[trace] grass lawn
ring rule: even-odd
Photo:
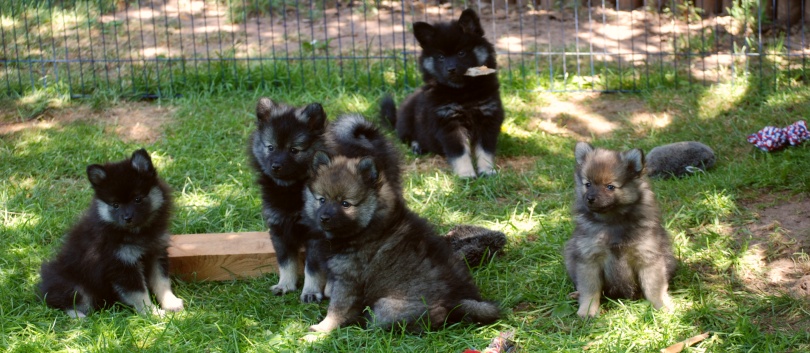
[[[294,105],[321,101],[331,119],[343,112],[359,112],[375,118],[380,92],[328,90],[273,92],[237,92],[191,95],[169,101],[138,103],[108,100],[69,102],[19,99],[5,102],[0,129],[0,344],[3,351],[160,352],[460,352],[468,348],[483,349],[499,332],[512,331],[522,352],[587,351],[598,352],[655,351],[708,330],[714,335],[690,349],[700,352],[800,352],[810,350],[810,318],[807,299],[797,299],[786,292],[808,267],[809,229],[792,233],[790,223],[762,224],[761,211],[783,205],[806,219],[810,174],[810,143],[773,153],[760,152],[745,141],[746,136],[769,124],[783,127],[810,115],[810,88],[802,87],[764,93],[738,80],[737,85],[658,90],[620,95],[533,93],[504,86],[503,98],[508,114],[499,143],[498,175],[469,181],[454,177],[442,158],[405,156],[404,190],[411,209],[431,220],[442,233],[458,223],[476,224],[505,232],[509,241],[502,255],[472,273],[486,298],[499,301],[505,313],[501,320],[489,326],[456,325],[420,335],[348,326],[327,335],[311,335],[306,329],[323,318],[328,304],[300,304],[297,293],[274,297],[268,288],[278,281],[275,275],[244,281],[193,283],[174,281],[175,293],[187,302],[185,311],[162,318],[138,315],[128,308],[114,308],[78,321],[47,307],[35,295],[40,264],[55,253],[63,235],[88,205],[92,193],[84,171],[88,164],[122,159],[141,146],[150,151],[160,174],[173,188],[177,207],[170,231],[175,234],[262,230],[259,192],[246,156],[246,140],[253,127],[255,101],[262,94]],[[673,313],[655,312],[645,300],[604,302],[600,317],[585,321],[575,315],[577,304],[567,295],[575,289],[565,273],[561,251],[572,230],[573,146],[577,140],[589,139],[594,145],[617,149],[639,147],[647,151],[660,144],[694,139],[712,146],[719,157],[715,169],[684,179],[652,182],[681,265],[670,288],[677,308]],[[795,264],[783,280],[772,280],[763,266],[785,259]],[[406,92],[396,92],[399,103]]]

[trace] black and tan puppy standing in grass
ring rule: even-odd
[[[398,111],[392,98],[386,96],[381,103],[381,117],[395,128],[399,139],[409,144],[414,154],[433,153],[445,156],[456,175],[467,178],[495,174],[495,156],[498,138],[504,118],[504,112],[500,96],[496,57],[494,47],[486,38],[478,16],[473,9],[465,9],[457,20],[432,24],[417,21],[413,25],[414,35],[422,49],[419,60],[424,84],[406,99]]]
[[[571,239],[566,243],[564,252],[567,271],[576,286],[579,304],[577,314],[581,317],[592,317],[598,314],[601,297],[637,299],[643,297],[650,301],[655,309],[671,310],[672,306],[668,291],[669,282],[674,274],[676,263],[668,233],[661,224],[660,212],[645,174],[644,153],[638,149],[620,152],[597,148],[580,141],[575,148],[576,166],[574,175],[575,187],[574,217],[576,225]]]
[[[327,315],[319,324],[309,327],[312,331],[327,332],[348,324],[358,323],[387,328],[400,324],[413,331],[442,327],[445,323],[464,322],[491,323],[499,318],[498,305],[483,300],[466,264],[453,251],[448,243],[438,235],[430,224],[407,208],[400,185],[400,159],[395,148],[376,127],[358,115],[346,115],[330,125],[326,140],[334,156],[319,151],[312,164],[315,172],[307,187],[306,212],[309,220],[324,232],[330,248],[328,263],[331,294]]]
[[[138,149],[128,159],[113,163],[89,165],[86,170],[88,178],[94,190],[94,196],[91,205],[82,218],[72,228],[56,258],[42,265],[40,292],[49,306],[63,310],[73,318],[83,318],[93,310],[108,307],[118,302],[134,307],[140,313],[162,314],[166,311],[183,311],[183,301],[173,294],[168,273],[169,222],[172,205],[170,189],[158,176],[148,153],[143,149]],[[158,299],[160,309],[152,304],[149,291]]]
[[[250,138],[249,155],[258,175],[257,181],[261,189],[262,199],[262,215],[268,227],[279,265],[279,283],[271,288],[273,292],[279,295],[296,290],[299,270],[299,250],[303,245],[306,249],[304,286],[300,298],[302,302],[314,302],[323,300],[326,275],[321,239],[322,235],[319,231],[302,223],[303,199],[304,187],[310,176],[310,168],[314,153],[323,146],[322,136],[326,126],[326,115],[320,103],[313,103],[303,107],[295,107],[275,102],[268,98],[260,98],[256,108],[257,126]]]

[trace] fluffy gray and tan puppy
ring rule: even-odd
[[[396,150],[379,130],[358,115],[343,116],[330,126],[327,134],[334,156],[321,152],[316,154],[313,164],[315,173],[307,186],[305,212],[308,218],[323,231],[328,242],[329,252],[327,260],[331,298],[326,317],[319,324],[309,327],[312,331],[327,332],[348,324],[358,323],[387,328],[401,324],[411,331],[441,327],[444,323],[463,322],[491,323],[500,316],[498,305],[483,300],[466,265],[428,222],[408,209],[401,195],[399,157]]]
[[[564,253],[567,272],[574,283],[578,294],[579,307],[577,314],[581,317],[592,317],[598,314],[601,297],[638,299],[642,296],[651,302],[655,309],[672,310],[671,301],[667,291],[676,266],[668,233],[661,224],[660,212],[645,175],[644,153],[638,149],[620,152],[597,148],[580,141],[576,146],[575,190],[574,216],[576,225],[570,240],[566,243]]]

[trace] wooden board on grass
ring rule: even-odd
[[[231,233],[190,234],[175,235],[171,236],[171,244],[168,250],[170,274],[187,281],[230,280],[252,278],[265,274],[278,272],[278,265],[275,252],[267,232],[239,232]]]

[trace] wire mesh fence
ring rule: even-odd
[[[0,0],[0,92],[11,97],[51,88],[78,98],[102,91],[141,97],[171,97],[189,90],[325,85],[347,88],[412,88],[421,82],[417,61],[419,49],[410,29],[414,21],[436,22],[456,19],[464,8],[473,7],[479,14],[488,39],[496,45],[501,80],[518,89],[544,91],[633,91],[663,85],[697,85],[755,79],[760,86],[798,85],[807,78],[808,39],[806,26],[810,16],[804,0],[505,0],[477,1],[355,0]]]

